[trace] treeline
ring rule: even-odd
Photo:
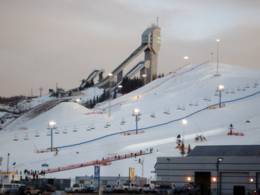
[[[104,88],[102,95],[100,96],[96,96],[92,99],[88,101],[84,104],[84,106],[90,109],[96,107],[94,106],[98,103],[104,102],[104,101],[109,99],[110,95],[109,94],[109,90],[105,90]],[[111,93],[113,93],[112,91]]]
[[[124,94],[128,93],[141,87],[145,84],[144,83],[143,79],[137,78],[129,79],[131,78],[125,77],[122,82],[122,86],[121,93]]]
[[[23,96],[14,96],[12,97],[0,97],[0,104],[2,104],[12,106],[16,105],[17,103],[23,100],[27,99],[27,97]]]
[[[128,79],[130,78],[124,78],[122,82],[122,87],[121,89],[115,88],[111,91],[111,98],[115,99],[116,98],[118,93],[125,94],[137,89],[143,86],[144,84],[143,80],[138,78]],[[90,109],[95,107],[96,104],[99,103],[103,102],[109,99],[110,96],[109,89],[104,90],[101,96],[97,96],[90,100],[83,105]]]

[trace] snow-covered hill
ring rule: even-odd
[[[0,112],[0,118],[6,114],[6,112]]]
[[[193,146],[203,144],[259,144],[260,136],[260,71],[247,69],[241,67],[221,64],[220,68],[221,76],[214,76],[215,70],[215,64],[204,64],[200,65],[191,65],[154,81],[143,87],[124,96],[119,97],[111,102],[111,118],[107,114],[109,102],[98,104],[95,109],[90,110],[74,102],[64,102],[42,114],[21,124],[14,125],[0,132],[0,156],[4,157],[11,152],[11,162],[16,162],[16,169],[20,170],[27,169],[42,169],[41,165],[45,163],[49,164],[50,168],[99,159],[109,155],[128,153],[153,148],[155,153],[144,157],[145,177],[153,176],[154,165],[158,156],[176,156],[180,154],[176,147],[176,136],[180,133],[184,138],[184,143]],[[117,161],[108,166],[102,167],[101,175],[128,175],[128,167],[135,167],[138,175],[141,175],[141,167],[135,159]],[[56,157],[51,153],[38,154],[34,150],[50,147],[49,131],[46,126],[50,120],[57,121],[57,128],[54,134],[54,146],[59,148],[59,153]],[[49,175],[55,177],[63,177],[79,175],[93,175],[93,166]],[[209,109],[208,107],[218,103],[218,95],[216,91],[218,84],[222,84],[226,87],[222,94],[225,107],[218,109]],[[141,133],[127,136],[122,132],[135,131],[135,119],[132,115],[134,108],[139,108],[141,112],[140,119],[138,123]],[[228,128],[232,122],[236,131],[243,132],[245,136],[227,136]],[[207,142],[195,142],[196,135],[202,135],[207,138]],[[182,119],[187,119],[188,125],[182,125]],[[81,99],[88,99],[87,94],[82,94]],[[19,141],[12,141],[15,137]]]

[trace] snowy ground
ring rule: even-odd
[[[153,148],[155,153],[144,157],[145,176],[152,177],[157,156],[176,156],[180,155],[176,147],[176,136],[179,134],[183,135],[185,143],[193,146],[203,144],[259,144],[260,136],[260,87],[260,70],[250,70],[236,66],[220,65],[221,76],[215,77],[215,64],[207,64],[199,66],[193,65],[170,74],[124,96],[119,97],[111,102],[111,117],[108,117],[108,102],[100,103],[95,109],[89,110],[79,104],[72,102],[62,103],[39,116],[20,125],[0,131],[0,154],[4,159],[2,167],[6,167],[5,160],[7,153],[11,153],[11,162],[16,162],[16,169],[20,170],[27,169],[40,169],[43,163],[49,164],[50,168],[99,159],[105,156],[113,154],[120,154]],[[128,167],[135,167],[138,175],[141,175],[141,165],[134,159],[115,162],[110,166],[102,167],[101,175],[128,175]],[[54,145],[59,148],[59,153],[56,157],[52,153],[36,154],[35,150],[50,147],[49,130],[46,128],[49,120],[54,120],[58,123],[54,135]],[[93,167],[79,169],[47,175],[51,177],[72,177],[76,175],[93,175]],[[144,133],[136,135],[125,136],[121,132],[135,129],[135,122],[132,112],[134,108],[139,108],[141,112],[141,118],[138,124]],[[208,106],[218,103],[218,97],[215,90],[220,83],[226,86],[223,92],[223,101],[236,100],[225,104],[222,109],[207,109]],[[234,125],[236,131],[244,132],[245,136],[226,136],[230,122]],[[85,100],[94,94],[101,93],[100,89],[89,89],[90,91],[78,97]],[[201,134],[207,138],[207,142],[195,142],[194,137]],[[188,123],[185,127],[181,122],[183,118],[187,119]],[[15,137],[19,141],[12,141]],[[124,126],[120,123],[125,120]]]
[[[6,112],[0,112],[0,118],[6,114]]]

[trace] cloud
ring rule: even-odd
[[[55,0],[9,0],[0,2],[0,82],[1,94],[13,94],[29,92],[31,87],[36,89],[42,85],[45,89],[54,87],[56,82],[66,89],[74,87],[95,68],[103,67],[107,71],[111,70],[122,61],[140,44],[141,33],[152,23],[156,22],[156,17],[160,17],[160,24],[162,31],[162,47],[160,52],[159,71],[171,71],[182,64],[183,55],[188,55],[192,57],[194,62],[200,62],[205,60],[210,52],[214,47],[214,39],[219,36],[223,41],[223,49],[225,56],[222,57],[223,62],[242,64],[250,63],[257,64],[260,38],[258,34],[260,27],[260,0],[254,0],[165,0]],[[232,48],[235,44],[236,49]],[[5,83],[9,83],[8,87]]]
[[[244,0],[234,0],[228,1],[224,0],[212,1],[198,0],[194,1],[190,0],[186,1],[180,0],[133,0],[129,1],[119,0],[114,0],[114,1],[127,7],[133,11],[149,15],[154,18],[157,16],[161,16],[162,23],[165,24],[164,28],[167,28],[167,32],[173,39],[192,40],[201,40],[224,32],[237,26],[251,26],[258,25],[258,21],[260,20],[260,2],[256,0],[248,1],[246,4]]]

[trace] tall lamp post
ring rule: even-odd
[[[48,126],[51,132],[51,147],[50,148],[52,152],[53,150],[53,130],[56,126],[56,122],[54,121],[49,121]]]
[[[113,75],[114,74],[110,73],[108,74],[109,80],[109,106],[108,110],[109,108],[108,113],[108,117],[112,116],[111,115],[111,82]]]
[[[141,172],[142,177],[141,182],[141,187],[145,186],[144,185],[144,158],[141,159],[140,157],[138,160],[138,164],[140,164],[142,168],[142,174]]]
[[[118,89],[122,90],[121,89],[124,87],[122,85],[118,85]]]
[[[7,156],[7,174],[9,174],[9,165],[10,157],[10,153],[8,153]]]
[[[145,74],[142,74],[143,82],[144,80],[144,85],[146,85],[146,80],[147,74],[143,73]]]
[[[221,195],[221,184],[220,186],[221,182],[219,168],[220,163],[224,160],[223,159],[222,157],[218,157],[217,160],[216,164],[217,174],[217,195]]]
[[[220,85],[222,84],[218,85],[219,99],[219,108],[223,107],[222,106],[222,92],[224,89],[225,88],[224,85]]]
[[[139,117],[141,114],[139,109],[137,108],[136,107],[133,111],[133,115],[135,118],[136,130],[136,134],[138,134],[138,123]]]
[[[187,119],[182,119],[182,121],[181,122],[184,127],[183,133],[183,137],[182,138],[184,137],[185,131],[185,125],[186,127],[188,123]]]
[[[220,39],[216,39],[217,47],[217,63],[216,72],[215,76],[220,76],[219,71],[219,49],[220,43]]]
[[[81,100],[82,99],[78,98],[74,101],[76,101],[76,103],[80,104]]]
[[[117,93],[121,92],[121,91],[123,87],[121,84],[117,86]]]
[[[190,57],[188,56],[184,56],[183,58],[186,62],[187,60],[187,65],[190,64],[191,64]],[[186,65],[186,64],[185,63],[185,65]]]

